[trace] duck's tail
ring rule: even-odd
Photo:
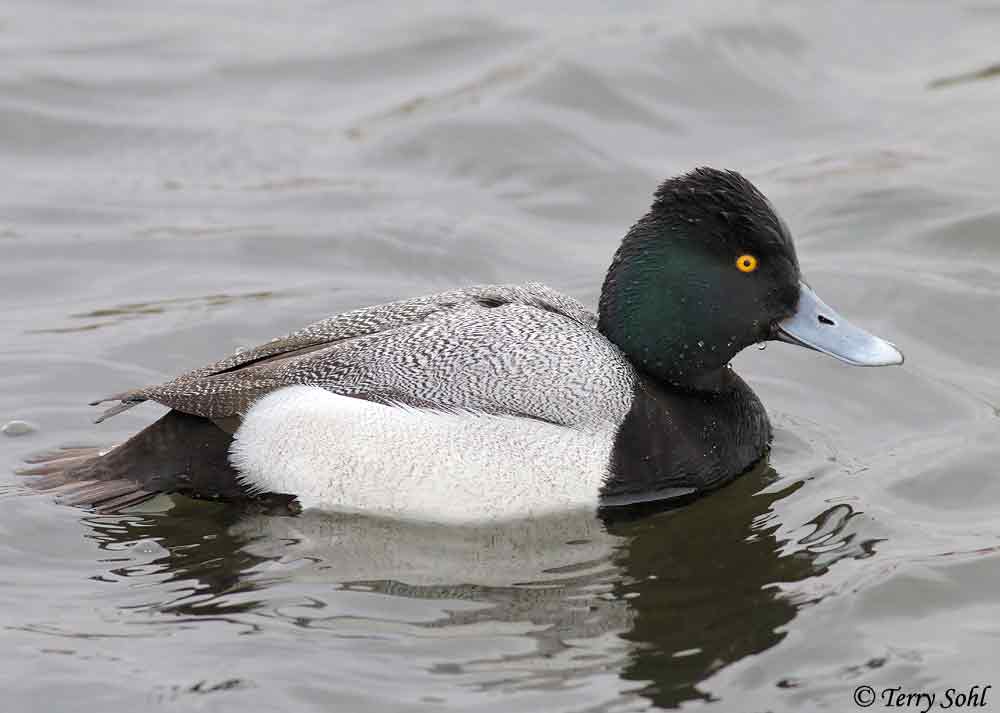
[[[142,502],[155,495],[141,486],[137,481],[127,478],[100,479],[94,471],[109,450],[97,448],[61,448],[56,450],[35,455],[26,459],[27,466],[16,470],[17,475],[38,476],[27,482],[30,487],[54,495],[60,503],[95,508],[102,511],[114,511]]]
[[[112,512],[137,504],[162,492],[180,492],[203,498],[226,500],[246,500],[248,495],[239,482],[227,458],[232,436],[210,420],[171,410],[157,421],[123,443],[110,449],[88,448],[65,448],[41,454],[26,460],[27,466],[17,471],[20,475],[35,476],[28,484],[33,488],[53,494],[64,504],[93,508],[102,512]]]

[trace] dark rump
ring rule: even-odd
[[[228,450],[233,437],[210,420],[172,410],[157,421],[120,445],[104,452],[97,448],[65,448],[27,459],[28,466],[17,471],[21,475],[37,477],[27,483],[30,487],[56,495],[61,503],[111,512],[142,502],[161,492],[187,494],[195,497],[215,500],[242,501],[253,499],[240,484],[235,471],[228,462]]]

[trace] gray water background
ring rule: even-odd
[[[674,707],[751,711],[852,710],[856,685],[924,692],[1000,683],[995,653],[1000,629],[1000,377],[1000,180],[1000,4],[983,2],[483,3],[4,1],[0,16],[0,423],[21,418],[39,427],[25,436],[0,436],[0,676],[4,711],[634,711]],[[245,514],[217,505],[162,499],[128,516],[98,517],[25,493],[9,471],[27,454],[63,443],[116,443],[157,416],[151,405],[93,427],[91,398],[162,379],[344,309],[475,283],[541,280],[595,306],[603,272],[622,234],[645,209],[657,181],[701,164],[738,169],[764,189],[792,228],[805,274],[822,296],[854,321],[902,345],[908,360],[902,368],[863,370],[784,344],[740,354],[735,365],[766,403],[777,430],[771,465],[682,510],[622,524],[575,516],[474,531],[310,514],[297,518]]]

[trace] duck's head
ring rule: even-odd
[[[715,390],[726,384],[725,371],[730,360],[746,346],[777,339],[823,352],[853,365],[874,366],[901,364],[904,357],[893,345],[849,323],[823,302],[802,279],[790,232],[766,198],[748,181],[736,172],[702,168],[664,182],[655,193],[652,209],[631,228],[618,250],[606,276],[600,300],[599,329],[619,346],[637,367],[667,383],[681,388]]]

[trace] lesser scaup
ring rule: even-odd
[[[452,522],[506,518],[691,494],[713,488],[754,466],[766,453],[772,432],[763,404],[728,364],[741,349],[772,339],[823,351],[851,364],[876,366],[903,363],[896,347],[852,325],[823,303],[801,278],[791,235],[766,198],[739,173],[702,168],[662,183],[649,210],[626,234],[605,277],[597,316],[575,300],[539,284],[472,287],[343,313],[161,384],[132,390],[101,401],[118,401],[99,421],[149,399],[171,408],[165,416],[123,444],[100,455],[80,450],[40,459],[25,473],[41,475],[34,486],[59,493],[64,502],[114,510],[164,491],[211,498],[244,499],[270,493],[294,496],[305,506]]]

